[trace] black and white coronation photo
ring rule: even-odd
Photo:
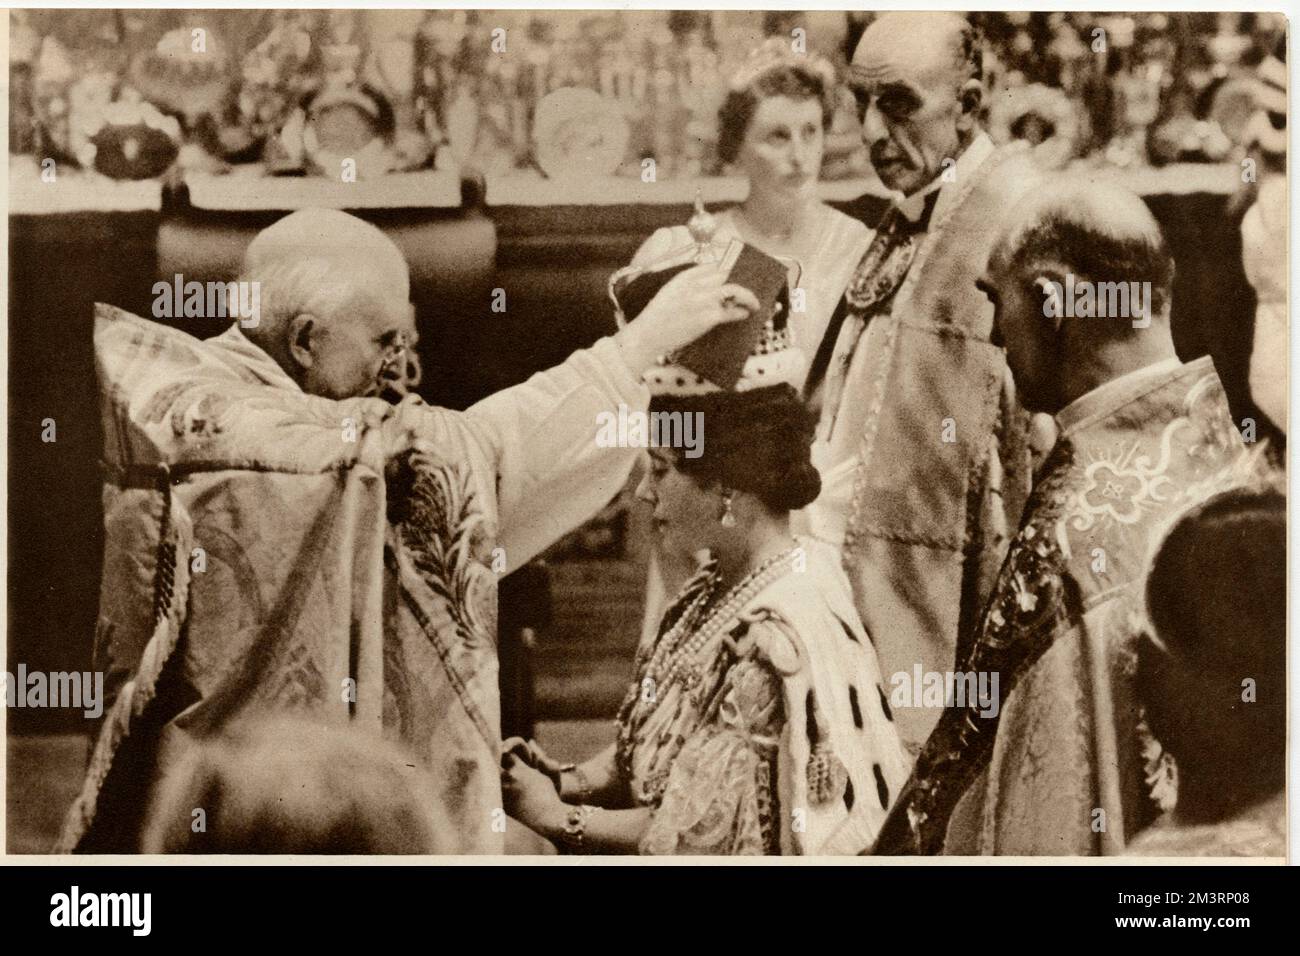
[[[918,863],[1284,863],[1288,861],[1288,18],[1281,12],[661,9],[642,3],[617,9],[7,8],[7,502],[3,842],[8,862],[66,865],[284,859],[626,864],[635,858],[846,857],[899,872]],[[55,927],[107,925],[85,875],[34,917]],[[1226,898],[1196,914],[1249,920],[1248,901]]]

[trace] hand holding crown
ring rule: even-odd
[[[691,267],[677,274],[660,289],[635,319],[615,336],[630,368],[638,374],[651,366],[661,357],[672,353],[692,342],[719,325],[744,319],[761,309],[758,299],[749,289],[727,281],[727,271],[718,263],[707,263]]]

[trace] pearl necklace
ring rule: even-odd
[[[711,609],[692,633],[691,626],[714,592],[717,580],[716,575],[658,645],[647,666],[644,679],[651,680],[651,686],[666,689],[685,676],[688,687],[700,677],[694,658],[730,621],[738,612],[771,583],[788,572],[787,562],[799,548],[796,544],[769,558],[748,574],[729,591],[722,601]]]
[[[707,607],[718,583],[717,571],[712,571],[689,606],[658,642],[644,669],[637,668],[643,677],[632,685],[620,713],[616,759],[623,775],[630,782],[634,779],[633,751],[647,740],[645,724],[660,705],[666,703],[668,690],[685,674],[684,690],[688,690],[704,676],[694,659],[735,615],[766,587],[790,569],[789,559],[800,549],[797,543],[762,563],[730,590],[724,600],[711,610],[692,634],[691,629],[698,615]],[[661,733],[654,763],[661,767],[645,781],[639,799],[644,804],[656,803],[667,781],[667,773],[675,754],[662,749],[672,742]],[[675,720],[680,716],[685,699],[678,697]],[[646,681],[650,682],[648,695],[644,693]]]

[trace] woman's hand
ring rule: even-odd
[[[635,320],[619,332],[616,338],[630,368],[639,373],[650,367],[659,357],[669,354],[697,339],[721,324],[746,318],[761,308],[757,297],[745,287],[726,282],[727,275],[719,265],[710,263],[683,270],[664,285]]]
[[[502,784],[506,813],[544,835],[552,834],[563,829],[566,808],[560,798],[555,785],[549,777],[512,754],[503,755]]]

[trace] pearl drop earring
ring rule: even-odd
[[[732,501],[733,491],[727,490],[722,493],[722,510],[719,519],[721,526],[725,528],[731,528],[735,526],[736,522],[735,517],[732,511]]]

